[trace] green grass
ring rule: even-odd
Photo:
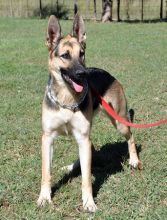
[[[167,125],[145,130],[133,130],[136,141],[141,147],[140,157],[144,168],[141,172],[137,171],[132,175],[126,159],[126,146],[124,146],[124,139],[114,130],[109,121],[102,113],[95,118],[92,133],[92,139],[94,144],[99,151],[97,156],[100,163],[100,167],[94,166],[92,178],[96,204],[99,209],[97,213],[93,214],[84,213],[81,208],[81,175],[71,179],[63,178],[66,173],[59,168],[73,162],[78,158],[78,148],[74,140],[70,137],[61,137],[55,144],[53,171],[53,185],[57,185],[58,189],[53,199],[54,206],[50,207],[49,205],[42,209],[37,209],[36,204],[40,189],[41,169],[41,154],[40,150],[41,138],[41,104],[48,77],[47,64],[47,50],[44,44],[47,20],[5,19],[0,18],[0,25],[0,131],[0,150],[1,154],[0,165],[0,219],[44,219],[92,219],[99,220],[130,219],[165,220],[167,215]],[[167,29],[167,23],[145,24],[109,24],[87,23],[87,48],[86,55],[87,66],[95,66],[109,71],[123,84],[130,108],[135,109],[135,123],[147,123],[167,118],[167,47],[166,41]],[[61,23],[64,30],[70,31],[72,25],[70,21]],[[119,166],[123,155],[123,169]],[[123,146],[125,150],[121,152]]]

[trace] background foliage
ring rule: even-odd
[[[78,3],[79,10],[84,17],[88,19],[94,19],[94,0],[84,0],[86,1],[80,0],[41,0],[44,12],[49,14],[57,11],[57,3],[59,6],[59,10],[65,11],[65,15],[61,18],[73,18],[74,1]],[[25,17],[34,16],[39,15],[39,0],[0,0],[0,16]],[[120,0],[120,18],[123,20],[141,20],[141,0]],[[160,8],[161,0],[143,0],[144,8],[143,12],[144,16],[144,20],[154,20],[160,18]],[[101,19],[102,9],[102,0],[96,0],[97,8],[97,20]],[[113,0],[113,20],[117,20],[117,0]],[[167,18],[167,0],[162,0],[163,4],[163,19]]]

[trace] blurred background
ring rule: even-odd
[[[167,21],[167,0],[0,0],[0,17],[34,17],[45,18],[51,14],[54,14],[58,17],[62,19],[73,19],[74,14],[78,11],[82,14],[85,19],[91,20],[95,20],[104,22],[111,21],[160,21]]]

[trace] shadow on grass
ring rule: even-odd
[[[127,142],[119,142],[121,143],[116,143],[112,144],[108,143],[101,147],[102,148],[98,151],[93,151],[92,158],[92,172],[95,178],[95,180],[93,184],[93,191],[94,197],[96,197],[98,193],[98,192],[103,184],[108,178],[110,175],[123,171],[123,162],[126,162],[129,156],[128,153],[128,147]],[[64,185],[68,182],[72,180],[72,179],[81,175],[80,167],[78,167],[69,173],[64,175],[61,180],[52,187],[52,198],[53,198],[56,192],[56,191],[60,189],[62,185]],[[141,151],[141,146],[137,148],[138,156]]]

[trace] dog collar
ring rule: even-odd
[[[71,110],[75,112],[79,107],[85,99],[88,92],[88,84],[86,80],[85,81],[85,86],[83,94],[79,101],[79,102],[74,103],[71,105],[62,104],[53,93],[52,89],[51,88],[51,84],[49,81],[47,88],[48,94],[47,92],[48,96],[52,102],[53,103],[56,105],[57,105],[62,108]]]

